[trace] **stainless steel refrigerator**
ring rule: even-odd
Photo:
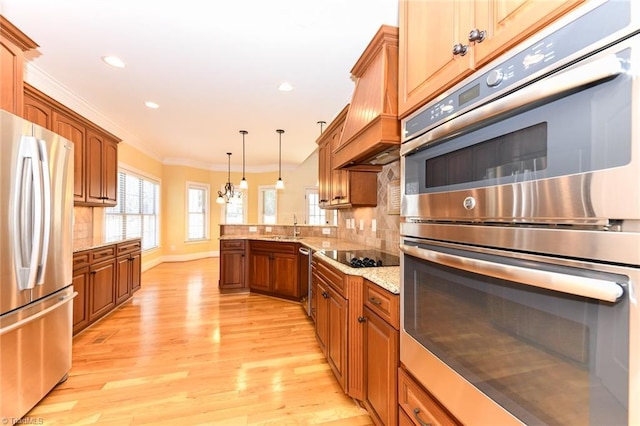
[[[72,301],[75,296],[72,283],[73,159],[73,144],[52,132],[5,111],[0,111],[0,419],[6,419],[11,424],[21,418],[57,384],[65,379],[71,366],[72,320]]]

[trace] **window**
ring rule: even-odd
[[[159,247],[159,182],[137,175],[130,171],[120,170],[118,174],[117,205],[105,209],[105,233],[107,240],[115,240],[140,237],[142,242],[142,250]]]
[[[259,223],[266,224],[275,224],[277,220],[277,191],[275,186],[259,186]]]
[[[222,204],[224,220],[226,224],[241,224],[246,222],[246,195],[244,191],[238,188],[234,188],[234,196],[230,198],[228,203]],[[223,192],[224,188],[222,188]]]
[[[306,223],[312,225],[324,225],[327,223],[325,214],[325,210],[321,209],[319,206],[319,200],[318,187],[312,188],[305,188],[306,210]]]
[[[209,235],[209,185],[200,183],[187,182],[187,198],[186,227],[187,241],[194,241],[207,239]]]

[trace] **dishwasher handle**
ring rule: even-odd
[[[300,247],[298,250],[300,254],[307,256],[310,256],[312,251],[306,248]]]

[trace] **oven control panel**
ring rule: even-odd
[[[630,5],[628,1],[609,1],[595,8],[555,31],[540,39],[523,43],[519,52],[511,52],[491,64],[488,68],[481,70],[465,84],[433,101],[403,121],[403,142],[418,136],[455,116],[459,115],[516,89],[521,86],[544,76],[559,66],[568,63],[595,49],[594,45],[626,28],[630,23]]]

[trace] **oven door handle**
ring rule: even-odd
[[[622,286],[615,282],[566,274],[540,269],[527,268],[513,265],[509,265],[468,257],[464,257],[404,244],[400,244],[400,250],[404,253],[423,260],[458,269],[541,288],[614,303],[618,301],[624,293]]]
[[[594,84],[600,81],[615,77],[623,72],[623,66],[616,55],[612,54],[577,66],[542,79],[503,97],[472,110],[448,121],[421,136],[402,144],[401,155],[405,156],[430,143],[450,135],[460,135],[466,128],[475,129],[478,124],[507,113],[513,113],[529,106],[536,106],[548,99],[556,98],[562,94],[575,91],[579,88]]]

